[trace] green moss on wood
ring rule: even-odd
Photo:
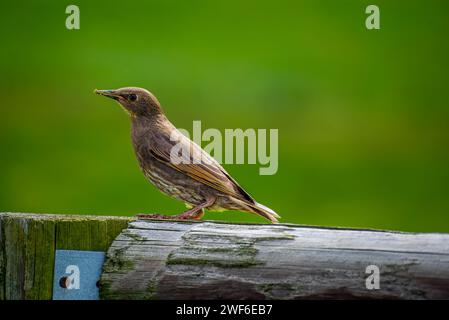
[[[129,248],[127,247],[123,247],[109,252],[107,260],[103,266],[103,270],[106,272],[122,272],[130,270],[132,270],[134,266],[134,262],[125,258],[124,256],[124,252]]]
[[[139,235],[131,232],[124,232],[124,235],[129,238],[133,239],[135,241],[144,241],[145,239]]]
[[[45,221],[38,219],[33,220],[28,219],[23,222],[26,223],[25,241],[24,246],[25,257],[24,274],[25,274],[23,290],[25,299],[33,300],[44,299],[51,299],[52,295],[54,261],[55,251],[55,221]]]
[[[249,237],[242,235],[235,234],[231,235],[227,234],[204,234],[200,232],[188,232],[182,236],[184,245],[170,253],[166,262],[167,265],[195,265],[212,266],[224,268],[246,268],[264,264],[257,259],[258,250],[256,246],[258,242],[278,240],[294,240],[294,235],[288,233],[283,230],[274,229],[272,235],[267,236],[265,235]]]
[[[6,263],[5,258],[5,252],[4,248],[5,242],[5,235],[2,222],[0,220],[0,300],[4,300],[5,298],[5,267]]]
[[[191,265],[212,266],[226,268],[244,268],[258,265],[262,264],[253,258],[234,260],[218,259],[216,260],[208,258],[183,257],[169,257],[167,261],[167,265]]]
[[[122,290],[118,291],[112,290],[111,285],[111,281],[107,281],[101,278],[99,289],[100,287],[100,299],[105,300],[154,300],[156,297],[157,287],[157,283],[151,280],[147,287],[147,291],[131,291],[127,290],[127,291]]]
[[[204,235],[192,233],[188,233],[183,236],[184,245],[170,253],[166,262],[167,265],[198,265],[213,266],[225,268],[244,268],[262,264],[256,258],[258,251],[254,246],[256,240],[234,236],[221,236],[216,243],[210,241],[210,235],[207,235],[208,244],[204,243]],[[229,244],[223,245],[222,243],[224,239]]]
[[[153,280],[150,280],[148,285],[147,288],[147,296],[146,294],[148,300],[154,300],[156,297],[158,286],[158,285],[157,281]]]
[[[127,226],[128,221],[118,220],[116,221],[112,220],[108,221],[104,220],[80,219],[72,221],[68,220],[58,222],[57,226],[56,241],[56,249],[77,250],[108,251],[107,250],[114,238],[118,235],[121,230]]]
[[[284,296],[289,295],[285,293],[288,292],[297,292],[299,286],[295,284],[287,283],[269,283],[265,284],[261,284],[255,286],[257,291],[262,293],[267,297],[273,299],[280,295]]]
[[[6,263],[5,270],[5,299],[15,300],[20,299],[24,299],[25,260],[24,244],[25,242],[25,232],[27,228],[24,219],[13,219],[9,217],[2,222],[5,234],[5,259]]]

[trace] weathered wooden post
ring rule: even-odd
[[[113,240],[128,223],[132,219],[121,217],[87,216],[38,214],[7,213],[0,213],[0,300],[35,299],[52,299],[53,275],[55,260],[55,250],[60,249],[100,251],[107,251]]]
[[[449,299],[449,234],[427,233],[410,233],[334,228],[322,228],[283,224],[275,225],[238,224],[208,222],[136,221],[130,218],[2,213],[0,217],[0,299],[51,299],[55,258],[55,250],[64,249],[107,251],[100,282],[100,298],[105,299],[365,299]]]
[[[116,238],[109,250],[102,276],[102,297],[106,299],[449,299],[449,234],[426,234],[347,229],[308,227],[293,225],[265,225],[229,224],[206,222],[196,223],[162,222],[154,221],[150,222],[134,221]],[[379,269],[379,290],[369,284],[377,274],[370,274]]]

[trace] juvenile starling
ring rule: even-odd
[[[156,214],[143,214],[137,216],[141,219],[201,219],[206,208],[212,211],[236,210],[258,214],[274,223],[278,221],[279,216],[272,210],[256,202],[225,170],[221,165],[199,146],[179,132],[163,113],[159,102],[155,96],[145,89],[133,87],[127,87],[114,90],[95,90],[95,93],[111,98],[117,101],[129,115],[131,120],[131,133],[133,146],[141,169],[147,179],[164,193],[184,202],[190,209],[180,214],[172,216],[167,216]],[[180,144],[184,146],[183,150],[189,150],[186,161],[172,161],[171,156],[172,149]],[[178,137],[177,141],[172,141],[174,136]]]

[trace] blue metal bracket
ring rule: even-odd
[[[56,250],[55,259],[55,267],[53,287],[53,300],[99,300],[99,294],[98,282],[100,278],[103,264],[105,259],[105,253],[96,251],[62,250]]]

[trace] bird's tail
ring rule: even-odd
[[[246,204],[250,207],[251,211],[269,220],[273,223],[278,223],[278,219],[281,218],[276,212],[269,208],[259,203],[255,202],[254,204]]]

